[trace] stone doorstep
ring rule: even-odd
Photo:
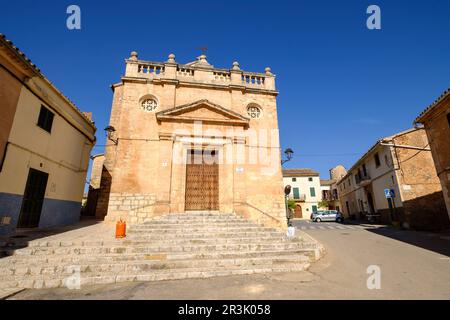
[[[81,274],[87,273],[124,272],[149,271],[159,271],[166,270],[167,272],[174,271],[181,269],[200,268],[214,268],[252,266],[270,266],[287,264],[304,263],[309,262],[308,258],[300,254],[287,256],[285,255],[277,255],[264,257],[236,258],[226,259],[222,258],[210,259],[201,259],[171,260],[165,261],[147,260],[127,261],[119,263],[85,263],[78,265]],[[3,282],[10,280],[25,280],[30,276],[47,276],[52,277],[60,275],[67,276],[73,275],[73,266],[61,266],[38,268],[40,267],[30,268],[32,267],[15,268],[12,274],[0,275],[0,281]]]
[[[241,267],[222,269],[224,268],[202,268],[188,269],[176,272],[170,270],[158,271],[152,271],[150,275],[146,273],[129,274],[103,275],[87,274],[81,277],[81,286],[87,285],[104,284],[120,282],[142,281],[143,282],[171,280],[175,280],[193,278],[207,278],[221,276],[240,275],[279,272],[296,272],[308,270],[310,263],[298,263],[294,265],[282,265],[269,267],[265,266],[258,267],[254,267],[250,269]],[[64,287],[67,277],[55,278],[50,279],[45,279],[39,278],[23,280],[12,280],[2,283],[6,289],[13,290],[16,288],[32,288],[36,289]]]

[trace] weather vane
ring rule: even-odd
[[[202,50],[202,55],[206,55],[208,48],[209,47],[203,46],[205,47],[200,47],[201,52]]]

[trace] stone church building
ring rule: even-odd
[[[188,64],[179,64],[172,53],[166,62],[154,62],[139,60],[137,52],[132,52],[130,58],[126,60],[126,71],[120,82],[111,86],[114,93],[111,112],[110,125],[106,128],[108,139],[104,157],[94,158],[103,162],[96,202],[96,216],[113,222],[121,218],[132,224],[142,223],[154,217],[172,213],[181,213],[191,211],[216,211],[222,213],[233,213],[268,226],[285,228],[286,220],[278,127],[275,77],[267,67],[264,73],[248,72],[241,70],[238,62],[234,62],[231,69],[219,69],[210,64],[204,54]]]

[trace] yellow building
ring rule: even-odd
[[[221,213],[234,213],[264,224],[285,227],[286,223],[279,139],[275,79],[269,67],[262,73],[242,71],[236,61],[230,69],[217,69],[202,55],[192,62],[184,64],[177,63],[172,53],[166,62],[154,62],[139,60],[136,52],[132,52],[130,58],[126,60],[126,69],[121,81],[113,86],[114,94],[109,128],[110,140],[105,152],[105,160],[100,192],[97,202],[97,216],[112,220],[122,218],[132,223],[142,223],[160,215],[190,211],[217,211]]]
[[[446,213],[445,204],[441,186],[435,168],[425,129],[421,127],[417,127],[389,136],[377,141],[351,168],[337,183],[342,211],[347,218],[356,218],[363,219],[367,218],[380,219],[383,223],[398,222],[407,228],[426,230],[444,229],[450,227],[450,222]]]
[[[81,206],[90,153],[95,141],[95,127],[88,114],[84,114],[49,81],[32,62],[0,33],[0,213],[0,235],[12,233],[18,228],[43,228],[70,224],[79,220]]]

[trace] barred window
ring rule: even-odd
[[[158,105],[157,101],[154,99],[145,99],[141,104],[143,110],[147,112],[151,112],[155,110],[157,110],[156,109]]]
[[[261,108],[259,106],[255,105],[251,105],[247,107],[247,112],[251,119],[256,119],[260,118],[261,114]]]

